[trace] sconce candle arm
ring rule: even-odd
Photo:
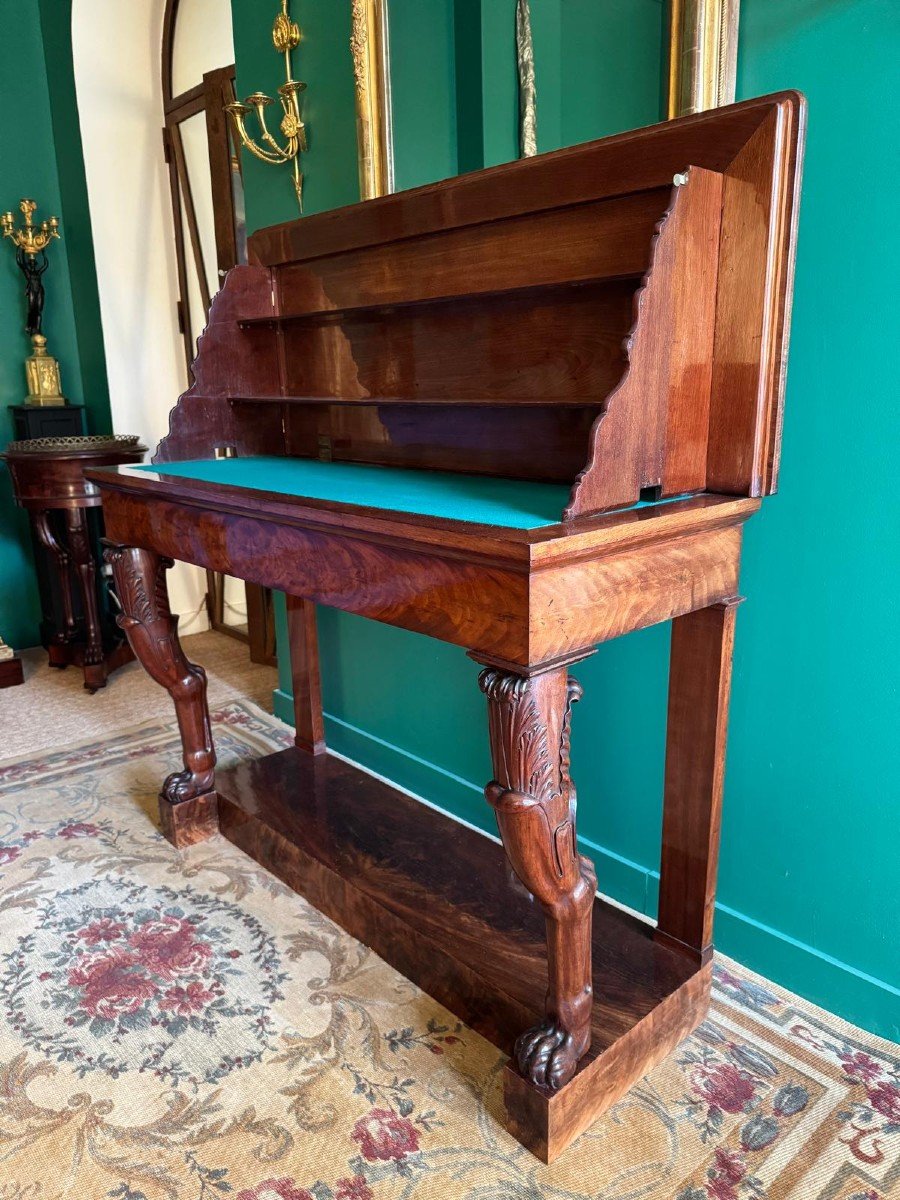
[[[306,129],[300,113],[299,95],[307,85],[292,78],[291,52],[300,42],[300,29],[288,16],[288,0],[281,0],[282,10],[276,17],[272,33],[273,43],[277,52],[284,53],[286,80],[278,89],[283,114],[280,124],[280,131],[286,141],[283,147],[267,127],[265,109],[275,101],[263,92],[256,92],[247,97],[244,102],[235,102],[224,106],[232,121],[235,133],[241,145],[261,161],[271,163],[292,163],[294,188],[302,212],[302,175],[299,164],[299,155],[307,149]],[[260,132],[258,139],[251,136],[246,127],[247,116],[254,111]]]

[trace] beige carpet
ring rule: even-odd
[[[51,675],[18,691],[40,730],[19,719],[20,736],[42,742],[48,719],[56,730],[95,730],[80,746],[63,737],[52,751],[31,750],[0,769],[0,1200],[470,1200],[664,1200],[755,1200],[760,1197],[836,1200],[900,1198],[900,1048],[864,1034],[727,962],[718,965],[713,1012],[705,1025],[551,1167],[544,1167],[507,1135],[499,1122],[501,1057],[495,1049],[219,837],[179,854],[156,832],[155,791],[180,757],[173,719],[138,675],[122,675],[106,696],[87,697]],[[220,759],[227,764],[288,743],[287,728],[228,692],[236,681],[269,690],[267,673],[241,667],[242,676],[214,680],[214,727]],[[189,653],[221,670],[236,648],[204,634],[188,641]]]
[[[48,668],[46,651],[37,648],[24,651],[22,656],[26,679],[22,686],[0,690],[0,759],[73,743],[156,716],[171,717],[172,707],[166,692],[152,681],[135,661],[111,675],[106,687],[90,697],[83,689],[83,675],[76,666],[61,670]],[[249,662],[247,646],[231,637],[210,631],[181,639],[188,658],[203,665],[208,674],[210,702],[213,706],[236,695],[248,698],[271,713],[271,697],[278,678],[274,668],[257,666]]]

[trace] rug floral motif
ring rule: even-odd
[[[493,1047],[221,838],[177,852],[157,833],[153,814],[158,783],[180,758],[174,724],[157,720],[105,740],[0,766],[0,1200],[541,1200],[754,1200],[758,1197],[846,1200],[900,1199],[900,1048],[863,1033],[730,964],[717,967],[713,1010],[704,1025],[549,1168],[512,1140],[500,1124],[502,1057]],[[213,714],[219,758],[228,764],[290,743],[286,728],[248,704],[233,702]]]

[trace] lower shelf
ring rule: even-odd
[[[541,1019],[547,980],[543,914],[508,867],[500,845],[330,754],[314,756],[293,748],[219,772],[216,781],[220,829],[224,835],[508,1055],[518,1034]],[[574,1079],[558,1093],[544,1092],[508,1068],[505,1086],[509,1127],[522,1142],[548,1162],[702,1020],[708,1004],[710,970],[654,938],[653,928],[597,898],[593,918],[594,1003],[591,1047]]]

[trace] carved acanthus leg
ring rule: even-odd
[[[214,784],[215,757],[206,695],[207,685],[204,669],[188,661],[177,637],[177,619],[170,610],[164,573],[173,565],[171,559],[163,558],[153,552],[135,547],[107,546],[104,559],[112,565],[117,593],[123,611],[116,620],[127,636],[133,652],[153,679],[165,687],[174,701],[183,749],[184,770],[168,776],[162,787],[160,811],[165,835],[179,846],[208,837],[217,830]]]
[[[560,667],[527,679],[489,667],[480,673],[479,683],[488,700],[490,738],[495,779],[486,787],[486,797],[494,809],[505,851],[517,876],[542,906],[546,918],[548,953],[548,986],[544,1022],[518,1037],[515,1053],[520,1072],[535,1083],[555,1091],[573,1077],[579,1060],[589,1047],[592,1003],[591,923],[596,881],[593,865],[577,852],[575,816],[576,798],[569,771],[569,726],[572,703],[581,696],[581,686]]]

